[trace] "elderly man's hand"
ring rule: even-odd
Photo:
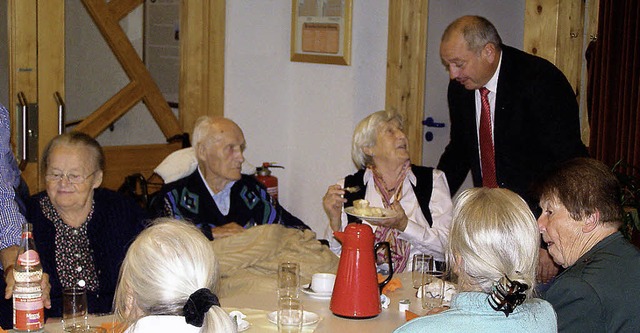
[[[330,185],[326,193],[323,198],[323,207],[326,213],[330,220],[330,225],[333,231],[339,231],[341,227],[342,222],[341,221],[342,207],[347,201],[343,196],[346,192],[338,185]]]
[[[43,303],[45,308],[51,308],[51,304],[50,295],[51,286],[49,282],[49,276],[47,273],[43,273],[42,280],[41,279],[42,297]],[[5,295],[5,299],[10,299],[12,296],[15,283],[12,270],[14,268],[10,268],[10,272],[7,272],[5,280],[6,284]]]
[[[539,260],[537,274],[537,279],[538,283],[548,283],[551,279],[557,275],[559,271],[559,267],[555,263],[550,255],[546,249],[541,248],[539,251]]]
[[[212,234],[214,238],[221,238],[230,236],[246,231],[243,227],[238,224],[234,222],[231,222],[224,225],[211,228]]]

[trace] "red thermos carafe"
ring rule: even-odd
[[[383,287],[391,280],[393,273],[390,251],[388,242],[382,242],[374,245],[374,235],[371,227],[367,224],[351,223],[345,228],[344,232],[334,232],[334,236],[343,244],[330,305],[330,310],[336,315],[351,318],[368,318],[376,316],[381,312],[380,293]],[[390,273],[385,281],[378,283],[377,278],[375,253],[380,246],[386,246],[387,255]]]

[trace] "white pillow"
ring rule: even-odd
[[[175,151],[167,156],[154,170],[163,179],[166,184],[183,178],[193,173],[197,169],[198,163],[193,146]],[[242,166],[242,174],[252,175],[256,173],[256,167],[245,160]]]
[[[175,151],[167,156],[154,170],[154,172],[161,176],[165,183],[169,183],[188,176],[196,170],[198,164],[193,146]]]

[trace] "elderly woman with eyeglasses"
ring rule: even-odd
[[[44,271],[50,275],[52,308],[45,312],[48,317],[60,317],[62,310],[62,294],[64,288],[83,285],[87,292],[88,307],[89,313],[104,313],[111,312],[120,267],[129,245],[142,230],[147,217],[146,212],[131,199],[111,190],[99,188],[102,182],[105,160],[103,150],[97,141],[84,133],[71,132],[55,137],[46,147],[43,154],[43,167],[46,190],[31,197],[28,203],[27,220],[33,224],[33,235]]]

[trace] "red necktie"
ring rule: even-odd
[[[484,87],[480,88],[481,100],[481,109],[479,133],[480,149],[482,173],[483,186],[486,187],[494,188],[498,187],[496,177],[494,144],[493,146],[492,134],[491,113],[490,104],[488,98],[489,90]]]

